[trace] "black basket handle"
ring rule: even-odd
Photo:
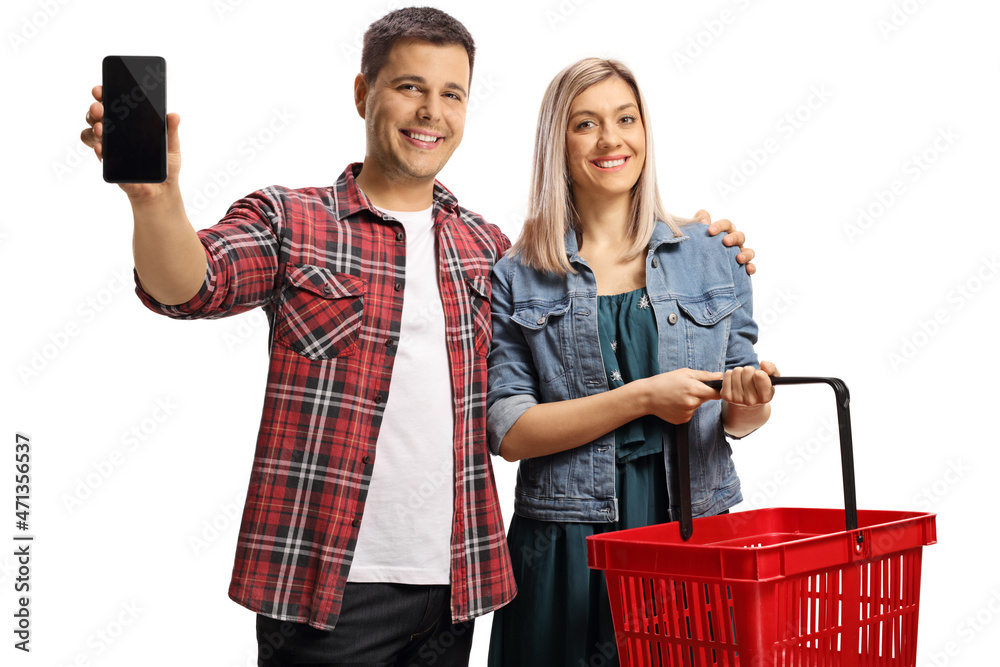
[[[826,384],[831,386],[835,394],[838,419],[845,504],[845,522],[847,531],[857,530],[857,506],[852,437],[849,408],[850,398],[848,388],[842,380],[836,378],[814,377],[771,377],[772,385]],[[685,541],[691,537],[693,530],[691,511],[691,499],[688,427],[684,424],[679,424],[676,429],[677,435],[677,452],[680,481],[680,507],[681,511],[680,524],[681,536]],[[707,385],[719,391],[722,386],[722,380],[704,381]]]

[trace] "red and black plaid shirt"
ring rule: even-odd
[[[233,600],[264,615],[330,629],[336,624],[364,510],[399,335],[405,285],[405,232],[400,222],[384,219],[356,186],[357,164],[349,166],[333,187],[297,189],[267,187],[235,203],[220,223],[198,233],[208,258],[207,277],[198,294],[186,304],[171,307],[156,302],[137,285],[138,295],[151,310],[179,319],[224,317],[263,306],[270,322],[270,360],[263,412],[229,594]],[[498,609],[513,597],[515,589],[487,445],[485,417],[486,357],[491,340],[489,271],[510,245],[500,230],[461,206],[447,189],[435,182],[434,219],[453,398],[454,430],[454,509],[451,548],[452,617],[459,622]]]

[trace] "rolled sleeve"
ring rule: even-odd
[[[183,319],[191,314],[199,311],[207,302],[213,280],[212,267],[209,263],[204,280],[197,294],[186,303],[174,305],[162,304],[147,293],[143,288],[137,271],[133,268],[133,274],[136,294],[142,303],[150,310],[174,318]]]
[[[492,275],[492,296],[491,300],[493,335],[488,361],[487,426],[490,451],[495,455],[499,455],[501,442],[514,423],[530,408],[540,402],[539,384],[530,349],[520,326],[512,320],[514,302],[511,283],[511,275],[514,265],[508,253],[495,265]]]
[[[205,279],[197,294],[185,304],[166,305],[157,301],[143,290],[137,271],[134,273],[137,295],[144,305],[155,312],[178,319],[218,318],[236,314],[267,304],[273,297],[278,270],[282,219],[280,209],[264,191],[258,191],[233,204],[223,219],[213,227],[199,231],[198,235],[206,254],[207,264]]]
[[[500,399],[490,405],[488,410],[487,425],[490,451],[495,455],[500,455],[500,445],[505,435],[517,420],[530,408],[539,402],[531,395],[515,395]]]

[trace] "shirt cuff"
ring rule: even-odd
[[[197,312],[209,302],[213,275],[211,262],[209,262],[206,270],[206,274],[201,287],[196,295],[186,303],[174,305],[168,305],[160,303],[146,292],[142,287],[137,271],[133,268],[133,273],[135,284],[135,292],[142,303],[151,310],[157,313],[177,318],[189,316]]]
[[[500,455],[500,445],[505,435],[517,420],[530,408],[539,402],[530,394],[521,394],[499,399],[488,408],[487,423],[489,438],[489,446],[493,455]]]

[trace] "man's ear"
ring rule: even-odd
[[[369,91],[368,84],[363,75],[360,72],[356,77],[354,84],[354,99],[356,108],[361,118],[365,118],[366,103]]]

